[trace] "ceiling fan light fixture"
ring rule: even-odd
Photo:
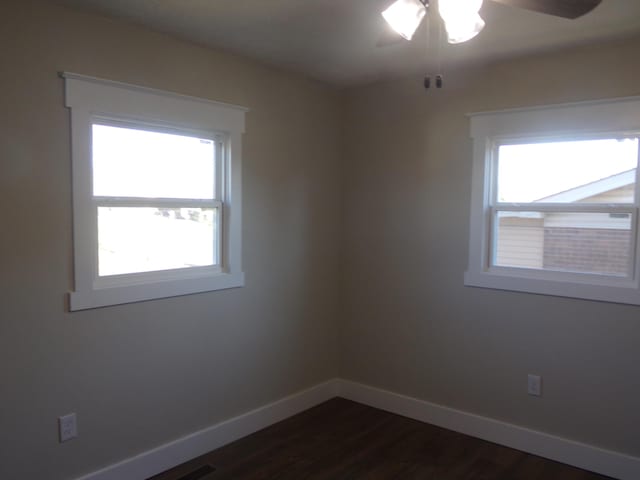
[[[483,30],[485,23],[478,13],[473,18],[450,22],[445,22],[445,26],[447,34],[448,43],[453,44],[463,43],[470,40],[479,34]]]
[[[444,22],[447,33],[448,43],[455,44],[465,42],[473,38],[481,32],[485,26],[484,20],[480,17],[479,12],[482,5],[482,0],[439,0],[439,9],[440,15]]]
[[[426,4],[419,0],[398,0],[381,13],[388,24],[400,35],[407,40],[411,40],[415,32],[421,23],[427,12]]]

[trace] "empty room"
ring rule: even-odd
[[[636,480],[640,478],[640,261],[638,157],[640,146],[640,2],[633,0],[3,0],[0,15],[0,198],[3,212],[0,325],[0,480],[501,479]]]

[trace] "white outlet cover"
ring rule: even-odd
[[[77,429],[77,419],[75,413],[71,413],[58,418],[59,434],[59,441],[64,442],[76,437],[78,436]]]

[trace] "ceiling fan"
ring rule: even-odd
[[[484,0],[438,0],[438,9],[445,26],[449,43],[462,43],[474,38],[486,25],[479,12]],[[410,40],[425,16],[430,6],[430,0],[395,0],[382,14],[389,25],[403,38]],[[575,19],[590,12],[600,4],[602,0],[490,0],[498,3],[546,14],[569,19]]]

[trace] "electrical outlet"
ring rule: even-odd
[[[528,374],[528,394],[535,396],[541,396],[542,386],[542,377],[538,375]]]
[[[59,440],[61,443],[69,440],[78,436],[77,429],[77,420],[75,412],[67,415],[58,418],[59,434]]]

